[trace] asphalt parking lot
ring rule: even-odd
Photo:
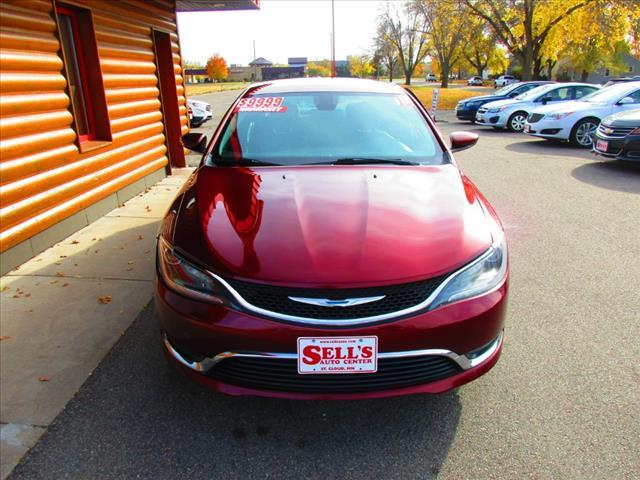
[[[483,478],[637,478],[640,471],[640,266],[640,167],[601,161],[588,152],[527,137],[456,123],[448,114],[440,127],[445,134],[461,128],[481,133],[478,146],[455,155],[463,169],[494,205],[504,222],[510,246],[511,288],[504,354],[494,369],[476,381],[448,394],[352,402],[299,402],[267,399],[226,397],[199,388],[165,364],[151,306],[145,309],[34,448],[14,471],[12,478],[412,478],[474,479]],[[201,96],[219,113],[239,92]]]

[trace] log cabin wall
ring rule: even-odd
[[[108,210],[164,177],[169,162],[154,49],[153,29],[170,35],[176,91],[171,97],[178,105],[180,131],[187,134],[188,122],[174,0],[3,0],[0,4],[0,248],[3,274],[62,238],[92,221],[90,209],[99,204]],[[69,80],[71,66],[64,60],[68,53],[61,48],[60,16],[65,8],[78,13],[78,27],[91,41],[80,40],[85,55],[95,54],[95,65],[84,66],[92,80],[86,96],[90,102],[95,134],[84,135],[75,105],[70,99],[75,88]],[[180,166],[180,159],[172,159],[174,166]]]

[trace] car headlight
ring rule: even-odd
[[[170,244],[164,239],[161,236],[158,241],[158,267],[160,275],[169,288],[183,295],[200,300],[222,305],[228,303],[229,294],[225,287],[210,274],[202,269],[196,266],[174,251]]]
[[[563,119],[574,113],[575,112],[563,112],[561,113],[556,113],[546,114],[544,118],[546,119],[559,120]]]
[[[507,268],[507,251],[505,237],[502,233],[499,239],[480,257],[447,279],[431,305],[431,309],[450,303],[482,294],[495,288],[503,281]]]
[[[504,106],[500,107],[495,107],[488,110],[488,112],[493,113],[497,113],[503,111],[508,108],[510,108],[507,106]]]

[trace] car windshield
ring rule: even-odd
[[[261,165],[301,165],[317,163],[346,163],[356,161],[360,163],[386,163],[439,164],[448,161],[427,122],[408,95],[401,92],[396,94],[340,92],[294,92],[271,94],[255,94],[241,99],[225,126],[223,132],[213,150],[211,161],[219,165],[250,164]]]
[[[547,91],[556,87],[555,85],[543,85],[531,89],[526,92],[515,97],[518,100],[523,100],[525,101],[532,100],[542,93]]]
[[[629,83],[619,83],[602,89],[580,98],[579,101],[595,103],[602,103],[606,104],[617,101],[626,93],[630,93],[634,90],[629,85]]]

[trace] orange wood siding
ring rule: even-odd
[[[1,0],[0,5],[0,251],[4,251],[166,165],[167,158],[151,28],[170,32],[183,134],[188,132],[180,53],[173,0],[70,0],[63,2],[92,10],[112,137],[112,142],[82,154],[78,149],[70,102],[65,92],[66,82],[51,0]]]

